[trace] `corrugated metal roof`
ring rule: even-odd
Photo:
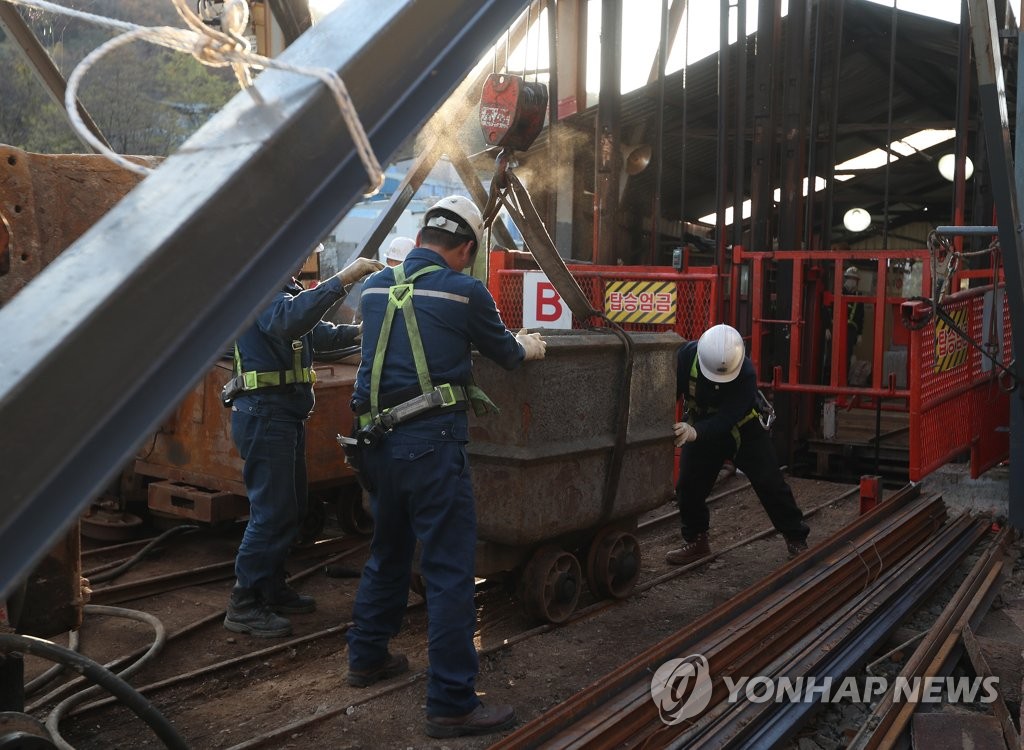
[[[891,66],[893,10],[862,0],[846,0],[841,47],[841,71],[835,144],[836,164],[925,128],[954,128],[957,85],[958,25],[902,11],[896,13],[895,66]],[[677,222],[683,210],[689,222],[714,211],[717,178],[718,56],[714,55],[688,67],[685,78],[681,70],[666,77],[661,192],[662,217]],[[855,204],[866,208],[876,216],[882,215],[887,191],[891,226],[934,217],[933,223],[949,223],[953,186],[939,175],[935,159],[953,149],[951,141],[862,174],[835,187],[833,225],[841,229],[842,213]],[[658,86],[657,82],[622,96],[621,140],[632,143],[654,143],[658,116]],[[645,217],[650,215],[656,170],[652,166],[629,180],[623,198],[623,209]],[[753,36],[748,42],[744,195],[749,198],[752,133],[753,89],[758,64]],[[591,148],[596,106],[560,122],[566,139]],[[833,88],[828,72],[837,48],[828,34],[822,43],[822,78],[815,100],[825,123]],[[970,107],[968,153],[977,162],[977,103],[972,95]],[[831,132],[819,130],[818,174],[822,176]],[[523,158],[527,165],[546,152],[546,133]],[[781,107],[783,75],[775,75],[775,107]],[[1008,82],[1009,108],[1012,116],[1015,86]],[[790,32],[789,17],[782,20],[783,38]],[[814,6],[810,24],[814,30],[818,5]],[[732,141],[727,148],[730,162],[735,152]],[[722,170],[731,184],[732,166]],[[972,65],[972,94],[978,89]],[[976,181],[982,167],[976,164]],[[813,58],[813,40],[808,55]],[[735,90],[735,76],[729,84]]]

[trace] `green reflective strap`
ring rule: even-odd
[[[291,344],[293,352],[293,382],[307,382],[302,365],[302,357],[303,343],[301,339],[292,340]]]
[[[414,282],[425,274],[441,270],[441,266],[435,265],[426,266],[406,279],[404,264],[393,267],[395,283],[389,290],[387,308],[378,341],[371,370],[370,395],[370,417],[379,415],[380,378],[394,319],[395,310],[401,309],[414,359],[419,383],[422,393],[427,394],[433,389],[412,301],[414,294]]]
[[[235,375],[240,375],[243,371],[241,357],[239,349],[236,341],[234,344],[234,367]]]
[[[370,415],[377,415],[379,411],[379,392],[380,378],[394,316],[395,309],[389,297],[389,301],[380,333],[378,339],[371,371],[370,394]],[[396,271],[402,266],[396,266]]]
[[[758,418],[759,414],[756,408],[754,408],[733,426],[730,431],[738,450],[741,444],[741,439],[739,429],[753,419]],[[698,363],[695,355],[690,368],[689,393],[692,404],[692,408],[696,413],[696,400],[695,395]],[[715,410],[708,409],[708,414],[713,414]]]
[[[412,305],[408,305],[402,308],[413,356],[420,388],[423,394],[428,394],[432,389],[432,384],[415,314]]]

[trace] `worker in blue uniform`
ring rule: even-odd
[[[685,421],[675,424],[676,445],[681,447],[676,495],[681,519],[683,546],[667,553],[666,562],[675,565],[690,564],[710,554],[709,531],[710,517],[706,502],[724,461],[731,459],[746,476],[774,526],[784,537],[790,557],[807,549],[808,527],[779,466],[767,426],[768,405],[759,394],[755,369],[745,350],[740,333],[730,326],[721,324],[709,328],[698,340],[685,343],[677,354],[677,398],[684,398]]]
[[[379,261],[361,258],[312,289],[304,290],[294,278],[283,287],[250,327],[242,332],[235,345],[235,377],[225,386],[224,401],[231,406],[231,428],[233,440],[244,462],[243,477],[250,505],[250,514],[235,562],[236,584],[233,588],[224,621],[227,630],[263,637],[282,637],[291,633],[291,623],[281,615],[314,611],[315,599],[300,594],[286,584],[285,559],[307,509],[307,484],[304,423],[314,406],[312,358],[315,352],[340,349],[357,341],[359,326],[331,324],[321,320],[328,310],[345,297],[351,284],[383,266]]]
[[[368,488],[375,524],[369,559],[365,565],[347,636],[349,647],[349,685],[364,687],[407,671],[407,657],[389,652],[389,640],[399,632],[406,607],[415,545],[420,542],[420,571],[425,583],[429,630],[426,734],[432,737],[452,737],[502,731],[516,722],[511,705],[483,705],[474,691],[479,661],[473,639],[476,623],[474,600],[476,516],[466,448],[468,438],[467,407],[482,411],[490,401],[472,384],[471,347],[508,370],[545,355],[546,344],[538,333],[508,332],[484,283],[461,271],[470,266],[482,239],[482,218],[476,206],[462,195],[444,198],[427,211],[415,245],[403,263],[368,278],[361,297],[363,326],[362,355],[352,402],[358,425],[359,463]]]

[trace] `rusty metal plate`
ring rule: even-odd
[[[0,144],[0,234],[7,233],[6,250],[0,254],[0,306],[6,304],[12,297],[136,185],[142,177],[113,164],[102,156],[87,154],[65,155],[46,155],[27,152]],[[156,166],[162,160],[154,156],[137,159],[149,166]]]
[[[510,373],[478,355],[473,362],[476,381],[499,407],[502,413],[478,418],[470,414],[470,454],[478,518],[478,533],[481,540],[510,545],[530,545],[565,534],[590,529],[606,522],[643,513],[665,502],[673,494],[673,420],[676,388],[675,357],[682,340],[674,333],[632,334],[634,357],[626,451],[612,511],[609,518],[602,518],[603,491],[615,436],[616,409],[622,388],[623,345],[613,333],[596,331],[545,332],[548,345],[546,357]]]
[[[232,441],[230,422],[231,410],[224,407],[220,399],[221,388],[232,376],[232,365],[223,359],[211,369],[178,406],[158,432],[140,449],[134,469],[137,474],[244,496],[246,492],[242,476],[242,461]],[[317,380],[314,390],[317,404],[306,425],[306,446],[308,484],[314,490],[353,482],[355,477],[345,463],[335,438],[338,433],[350,434],[353,414],[349,405],[357,367],[353,365],[314,363]]]

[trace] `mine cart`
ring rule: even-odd
[[[675,398],[675,355],[682,340],[674,333],[630,333],[628,351],[624,340],[607,329],[543,332],[548,344],[546,358],[510,372],[477,355],[473,366],[477,383],[501,409],[500,413],[470,418],[470,453],[478,520],[477,574],[481,577],[511,575],[525,609],[534,616],[557,623],[567,619],[576,606],[584,577],[597,598],[629,596],[639,576],[642,554],[634,532],[638,516],[668,501],[673,491],[673,418]]]

